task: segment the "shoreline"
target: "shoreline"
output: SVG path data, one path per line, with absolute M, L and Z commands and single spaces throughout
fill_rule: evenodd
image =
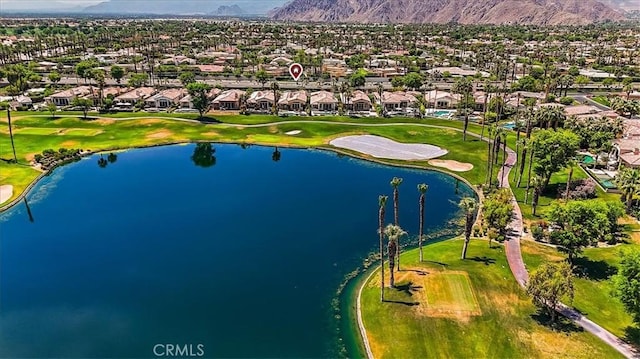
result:
M 96 154 L 119 151 L 124 151 L 169 146 L 188 144 L 204 143 L 223 144 L 252 145 L 268 147 L 276 147 L 298 149 L 314 149 L 330 151 L 335 153 L 370 162 L 382 165 L 400 168 L 408 168 L 439 172 L 451 176 L 456 179 L 462 181 L 468 186 L 478 193 L 477 186 L 472 184 L 464 178 L 454 173 L 448 171 L 442 168 L 438 168 L 434 166 L 423 166 L 412 164 L 402 164 L 387 162 L 381 159 L 371 158 L 364 155 L 342 150 L 331 146 L 327 144 L 318 146 L 300 146 L 289 144 L 270 144 L 257 142 L 219 141 L 211 141 L 197 140 L 195 141 L 179 141 L 148 145 L 134 146 L 124 148 L 120 147 L 116 147 L 102 150 L 89 151 L 84 154 L 82 158 L 91 156 Z M 45 172 L 41 172 L 38 176 L 31 181 L 27 187 L 13 199 L 4 204 L 0 205 L 0 214 L 1 214 L 11 209 L 30 193 L 40 180 L 49 175 L 57 168 L 73 162 L 59 164 Z M 35 170 L 34 166 L 26 166 Z M 11 185 L 11 183 L 6 184 Z

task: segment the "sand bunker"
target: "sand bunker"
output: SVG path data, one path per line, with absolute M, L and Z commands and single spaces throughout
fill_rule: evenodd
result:
M 475 167 L 469 163 L 464 163 L 452 160 L 430 160 L 428 163 L 433 166 L 445 168 L 452 171 L 457 172 L 464 172 L 472 170 Z
M 446 155 L 448 151 L 436 146 L 424 144 L 409 144 L 401 143 L 382 137 L 370 135 L 357 135 L 338 138 L 329 143 L 336 147 L 352 150 L 367 154 L 377 158 L 404 160 L 426 160 L 439 157 Z
M 0 186 L 0 204 L 1 204 L 9 200 L 13 195 L 13 186 L 11 185 L 4 185 Z
M 289 135 L 297 135 L 301 133 L 303 131 L 299 130 L 295 130 L 287 132 L 284 134 Z

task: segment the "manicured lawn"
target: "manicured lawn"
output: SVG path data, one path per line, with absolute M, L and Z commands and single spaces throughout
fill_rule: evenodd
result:
M 470 136 L 465 142 L 458 131 L 420 126 L 413 124 L 377 126 L 356 126 L 349 124 L 350 118 L 335 118 L 329 122 L 310 121 L 310 118 L 298 118 L 311 122 L 293 123 L 294 118 L 279 125 L 268 125 L 252 127 L 226 123 L 207 123 L 176 121 L 169 119 L 150 119 L 118 120 L 111 119 L 89 120 L 60 116 L 55 119 L 48 117 L 27 117 L 13 116 L 12 123 L 17 153 L 20 165 L 15 165 L 0 161 L 0 170 L 3 174 L 1 184 L 13 184 L 14 176 L 3 173 L 22 173 L 18 182 L 33 180 L 39 174 L 34 170 L 12 169 L 28 164 L 34 155 L 46 149 L 74 148 L 104 151 L 135 147 L 183 142 L 200 141 L 250 143 L 279 146 L 326 147 L 331 139 L 350 134 L 375 134 L 403 142 L 427 143 L 446 148 L 450 152 L 442 158 L 474 164 L 473 170 L 459 174 L 472 183 L 481 183 L 485 177 L 486 145 L 478 139 Z M 11 159 L 12 155 L 6 117 L 0 117 L 0 159 Z M 391 164 L 408 164 L 430 168 L 426 161 L 403 162 L 399 161 L 384 161 Z M 435 125 L 447 124 L 458 128 L 462 125 L 459 121 L 434 120 Z M 14 198 L 19 195 L 22 185 L 15 184 Z M 291 137 L 285 133 L 300 129 L 300 134 Z M 272 116 L 263 116 L 262 120 L 271 121 L 279 119 Z M 416 122 L 428 122 L 431 120 L 420 120 Z M 475 131 L 480 128 L 472 126 Z
M 398 289 L 387 289 L 387 302 L 380 303 L 379 274 L 378 269 L 363 288 L 362 297 L 363 319 L 375 358 L 556 358 L 618 358 L 622 356 L 595 337 L 568 323 L 564 325 L 562 330 L 555 331 L 546 326 L 529 299 L 514 280 L 508 266 L 502 245 L 489 249 L 486 240 L 472 240 L 467 261 L 459 260 L 462 242 L 459 238 L 429 245 L 424 249 L 426 262 L 418 263 L 418 253 L 416 249 L 404 253 L 402 260 L 404 270 L 398 273 Z M 431 310 L 434 305 L 440 310 Z
M 621 250 L 633 248 L 640 249 L 640 245 L 632 243 L 616 247 L 602 248 L 589 248 L 584 251 L 584 257 L 576 261 L 576 271 L 579 276 L 575 281 L 575 295 L 573 306 L 590 319 L 616 335 L 640 346 L 640 328 L 634 324 L 631 317 L 625 310 L 621 302 L 610 294 L 613 288 L 610 279 L 611 275 L 616 273 L 620 258 L 619 254 Z M 549 261 L 561 261 L 566 257 L 553 248 L 547 247 L 531 241 L 522 241 L 523 258 L 528 270 L 533 270 L 543 263 Z
M 610 100 L 605 96 L 594 96 L 592 99 L 592 100 L 605 106 L 610 107 Z

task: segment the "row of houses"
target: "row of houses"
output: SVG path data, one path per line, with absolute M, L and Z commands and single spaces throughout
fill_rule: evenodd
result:
M 185 89 L 177 88 L 172 88 L 164 90 L 159 90 L 152 87 L 129 88 L 115 87 L 108 87 L 103 89 L 101 95 L 98 88 L 91 86 L 80 86 L 58 92 L 44 99 L 48 103 L 52 103 L 59 107 L 71 106 L 75 98 L 83 98 L 92 99 L 96 105 L 100 102 L 100 96 L 103 100 L 108 98 L 112 98 L 114 108 L 118 110 L 130 110 L 138 104 L 142 103 L 146 108 L 165 109 L 175 107 L 191 109 L 193 108 L 191 97 Z M 215 95 L 216 91 L 212 91 L 211 96 Z

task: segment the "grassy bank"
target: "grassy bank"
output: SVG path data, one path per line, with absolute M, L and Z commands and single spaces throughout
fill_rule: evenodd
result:
M 629 240 L 628 244 L 615 247 L 601 248 L 589 248 L 584 251 L 584 256 L 576 261 L 576 272 L 579 276 L 575 282 L 575 297 L 573 305 L 578 311 L 617 336 L 640 347 L 640 328 L 632 322 L 632 317 L 625 311 L 621 302 L 611 294 L 613 287 L 610 279 L 612 275 L 616 273 L 619 265 L 621 250 L 633 248 L 640 249 L 640 233 L 636 232 Z M 535 269 L 544 262 L 565 260 L 566 257 L 555 249 L 530 241 L 523 241 L 522 250 L 524 262 L 529 270 Z
M 10 164 L 5 161 L 0 162 L 0 184 L 10 184 L 14 186 L 14 199 L 40 174 L 27 166 L 35 154 L 40 153 L 45 149 L 76 148 L 94 151 L 104 151 L 127 148 L 197 141 L 248 143 L 278 146 L 315 147 L 327 147 L 330 140 L 348 134 L 371 134 L 383 136 L 402 142 L 428 143 L 445 148 L 450 152 L 442 158 L 472 163 L 475 169 L 459 174 L 472 183 L 481 183 L 485 176 L 486 145 L 472 136 L 465 142 L 458 131 L 419 126 L 418 122 L 436 126 L 448 124 L 456 128 L 461 127 L 461 122 L 442 120 L 419 120 L 414 124 L 386 126 L 354 126 L 347 123 L 354 120 L 344 117 L 326 118 L 332 120 L 328 123 L 315 121 L 302 123 L 296 123 L 296 118 L 288 118 L 283 124 L 252 127 L 228 123 L 249 118 L 254 122 L 281 120 L 273 116 L 230 116 L 222 123 L 207 123 L 176 121 L 169 119 L 147 119 L 117 120 L 113 119 L 85 120 L 75 117 L 60 117 L 56 118 L 15 116 L 12 122 L 16 149 L 19 164 Z M 11 149 L 5 115 L 0 120 L 0 158 L 7 160 L 13 157 Z M 426 161 L 388 161 L 392 163 L 399 163 L 430 167 Z M 302 131 L 299 135 L 291 136 L 285 134 L 294 130 Z M 310 121 L 310 118 L 298 118 L 297 120 Z
M 545 325 L 545 319 L 539 315 L 530 300 L 513 279 L 502 246 L 489 248 L 486 241 L 473 240 L 470 247 L 468 259 L 464 261 L 459 259 L 462 241 L 458 239 L 428 245 L 425 249 L 426 262 L 419 263 L 417 249 L 404 253 L 402 260 L 405 270 L 398 274 L 398 289 L 387 290 L 387 302 L 381 303 L 379 297 L 379 275 L 375 274 L 364 287 L 362 296 L 363 318 L 375 358 L 468 358 L 485 357 L 508 358 L 617 358 L 622 356 L 595 337 L 565 321 L 559 333 Z

